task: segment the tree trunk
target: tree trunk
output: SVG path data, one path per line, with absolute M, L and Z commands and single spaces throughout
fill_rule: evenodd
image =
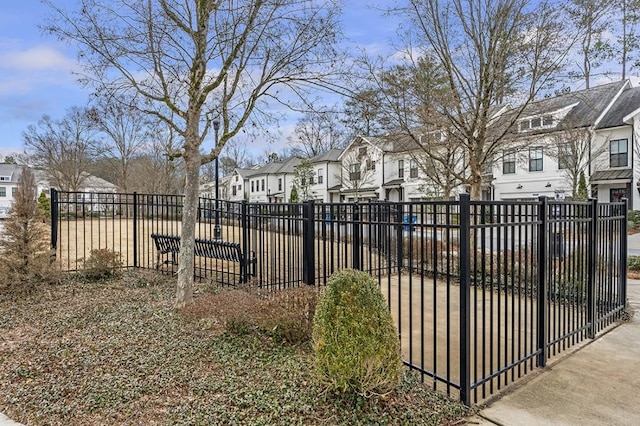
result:
M 196 218 L 199 195 L 198 191 L 199 184 L 200 157 L 196 145 L 195 150 L 188 147 L 185 148 L 185 173 L 186 173 L 184 202 L 182 216 L 181 243 L 180 248 L 177 287 L 175 303 L 175 308 L 181 308 L 193 303 L 194 250 L 195 242 L 195 232 Z M 184 143 L 189 146 L 189 141 Z

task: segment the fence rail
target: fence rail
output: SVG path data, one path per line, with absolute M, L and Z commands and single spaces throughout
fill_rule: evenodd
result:
M 463 194 L 458 201 L 275 204 L 237 203 L 220 200 L 217 213 L 215 199 L 200 198 L 195 237 L 214 240 L 218 217 L 222 240 L 239 244 L 245 256 L 256 258 L 252 276 L 240 277 L 248 271 L 233 262 L 217 259 L 195 258 L 196 278 L 231 283 L 243 277 L 258 286 L 280 288 L 303 285 L 325 285 L 332 273 L 344 267 L 365 270 L 377 279 L 398 328 L 405 364 L 429 379 L 435 389 L 442 390 L 468 404 L 480 402 L 574 345 L 593 337 L 620 318 L 626 304 L 626 203 L 559 202 L 542 199 L 525 202 L 473 201 Z M 119 252 L 126 267 L 156 269 L 175 274 L 176 264 L 158 261 L 151 233 L 181 235 L 182 195 L 73 193 L 52 191 L 52 245 L 63 270 L 78 271 L 93 249 L 108 248 Z

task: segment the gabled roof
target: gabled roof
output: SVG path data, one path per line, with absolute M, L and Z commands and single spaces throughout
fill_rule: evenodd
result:
M 309 160 L 313 163 L 328 162 L 337 162 L 339 158 L 343 151 L 343 149 L 331 149 L 312 158 Z
M 385 151 L 384 147 L 385 139 L 379 137 L 373 136 L 367 136 L 359 135 L 354 138 L 340 154 L 338 157 L 338 161 L 341 161 L 344 155 L 349 152 L 354 145 L 361 143 L 367 144 L 381 151 Z
M 598 129 L 602 129 L 622 126 L 626 124 L 624 121 L 627 116 L 640 109 L 640 87 L 633 88 L 627 87 L 618 98 L 610 109 L 597 126 Z
M 295 172 L 295 168 L 302 160 L 296 157 L 294 157 L 282 162 L 276 162 L 268 163 L 261 167 L 249 169 L 242 169 L 238 168 L 234 171 L 244 178 L 243 179 L 271 174 L 282 174 L 293 173 Z
M 10 182 L 15 183 L 17 183 L 21 176 L 22 172 L 23 166 L 18 165 L 16 164 L 12 164 L 0 163 L 0 176 L 9 177 L 11 178 Z
M 629 80 L 625 80 L 603 85 L 533 102 L 524 109 L 521 115 L 521 119 L 549 114 L 570 108 L 557 127 L 530 130 L 522 133 L 529 134 L 535 134 L 558 130 L 560 127 L 581 128 L 597 125 L 602 121 L 602 116 L 609 111 L 614 101 L 629 84 Z

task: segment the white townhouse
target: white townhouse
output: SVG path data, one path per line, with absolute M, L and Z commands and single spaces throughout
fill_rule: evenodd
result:
M 383 172 L 384 156 L 384 141 L 376 137 L 357 136 L 343 151 L 338 157 L 340 164 L 340 169 L 337 175 L 338 185 L 331 188 L 331 193 L 340 195 L 340 201 L 351 202 L 355 201 L 376 200 L 382 199 Z
M 343 151 L 342 149 L 332 149 L 309 159 L 312 165 L 313 181 L 309 187 L 310 197 L 317 202 L 340 202 L 340 197 L 339 190 L 341 186 L 341 176 L 342 166 L 339 159 Z
M 626 197 L 630 198 L 630 207 L 640 206 L 638 194 L 631 193 L 631 187 L 638 181 L 633 172 L 633 148 L 640 110 L 640 93 L 626 81 L 621 81 L 534 102 L 526 107 L 514 127 L 511 142 L 506 144 L 495 163 L 491 174 L 487 176 L 487 184 L 490 191 L 488 198 L 499 200 L 520 200 L 533 199 L 543 195 L 562 199 L 571 197 L 573 189 L 572 176 L 576 167 L 583 170 L 592 194 L 604 203 Z
M 283 162 L 275 162 L 249 169 L 242 169 L 238 168 L 233 171 L 228 182 L 228 200 L 233 201 L 239 201 L 246 200 L 251 202 L 274 203 L 282 203 L 289 202 L 291 194 L 291 190 L 294 184 L 295 172 L 295 167 L 302 161 L 298 158 L 292 158 Z
M 340 192 L 340 201 L 369 200 L 374 199 L 392 201 L 417 201 L 442 197 L 442 191 L 441 187 L 428 178 L 424 170 L 425 164 L 425 156 L 422 149 L 417 146 L 413 140 L 405 136 L 386 136 L 357 136 L 341 155 L 341 169 L 340 186 L 331 188 L 331 192 Z M 423 137 L 436 138 L 431 142 L 435 149 L 447 149 L 446 144 L 440 145 L 443 140 L 443 134 L 439 132 L 431 132 Z M 452 196 L 465 189 L 459 185 L 452 189 Z M 463 167 L 465 161 L 458 161 L 459 167 Z
M 6 218 L 10 208 L 11 208 L 21 175 L 25 166 L 14 164 L 8 164 L 0 163 L 0 218 Z M 87 201 L 92 201 L 89 207 L 89 211 L 101 211 L 106 208 L 102 203 L 93 201 L 99 199 L 93 196 L 99 193 L 116 193 L 117 189 L 116 185 L 98 177 L 88 174 L 84 177 L 82 185 L 79 191 L 83 193 L 78 200 Z M 44 192 L 48 198 L 51 187 L 55 187 L 49 181 L 44 171 L 33 168 L 33 172 L 37 188 L 37 194 Z

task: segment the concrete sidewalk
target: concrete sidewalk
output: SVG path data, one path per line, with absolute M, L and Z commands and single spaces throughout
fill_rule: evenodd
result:
M 640 233 L 636 233 L 636 234 L 629 235 L 627 239 L 628 243 L 628 255 L 636 256 L 640 256 Z
M 629 280 L 628 295 L 630 303 L 636 314 L 630 322 L 621 325 L 550 367 L 493 403 L 469 420 L 469 424 L 524 425 L 640 425 L 640 280 Z

